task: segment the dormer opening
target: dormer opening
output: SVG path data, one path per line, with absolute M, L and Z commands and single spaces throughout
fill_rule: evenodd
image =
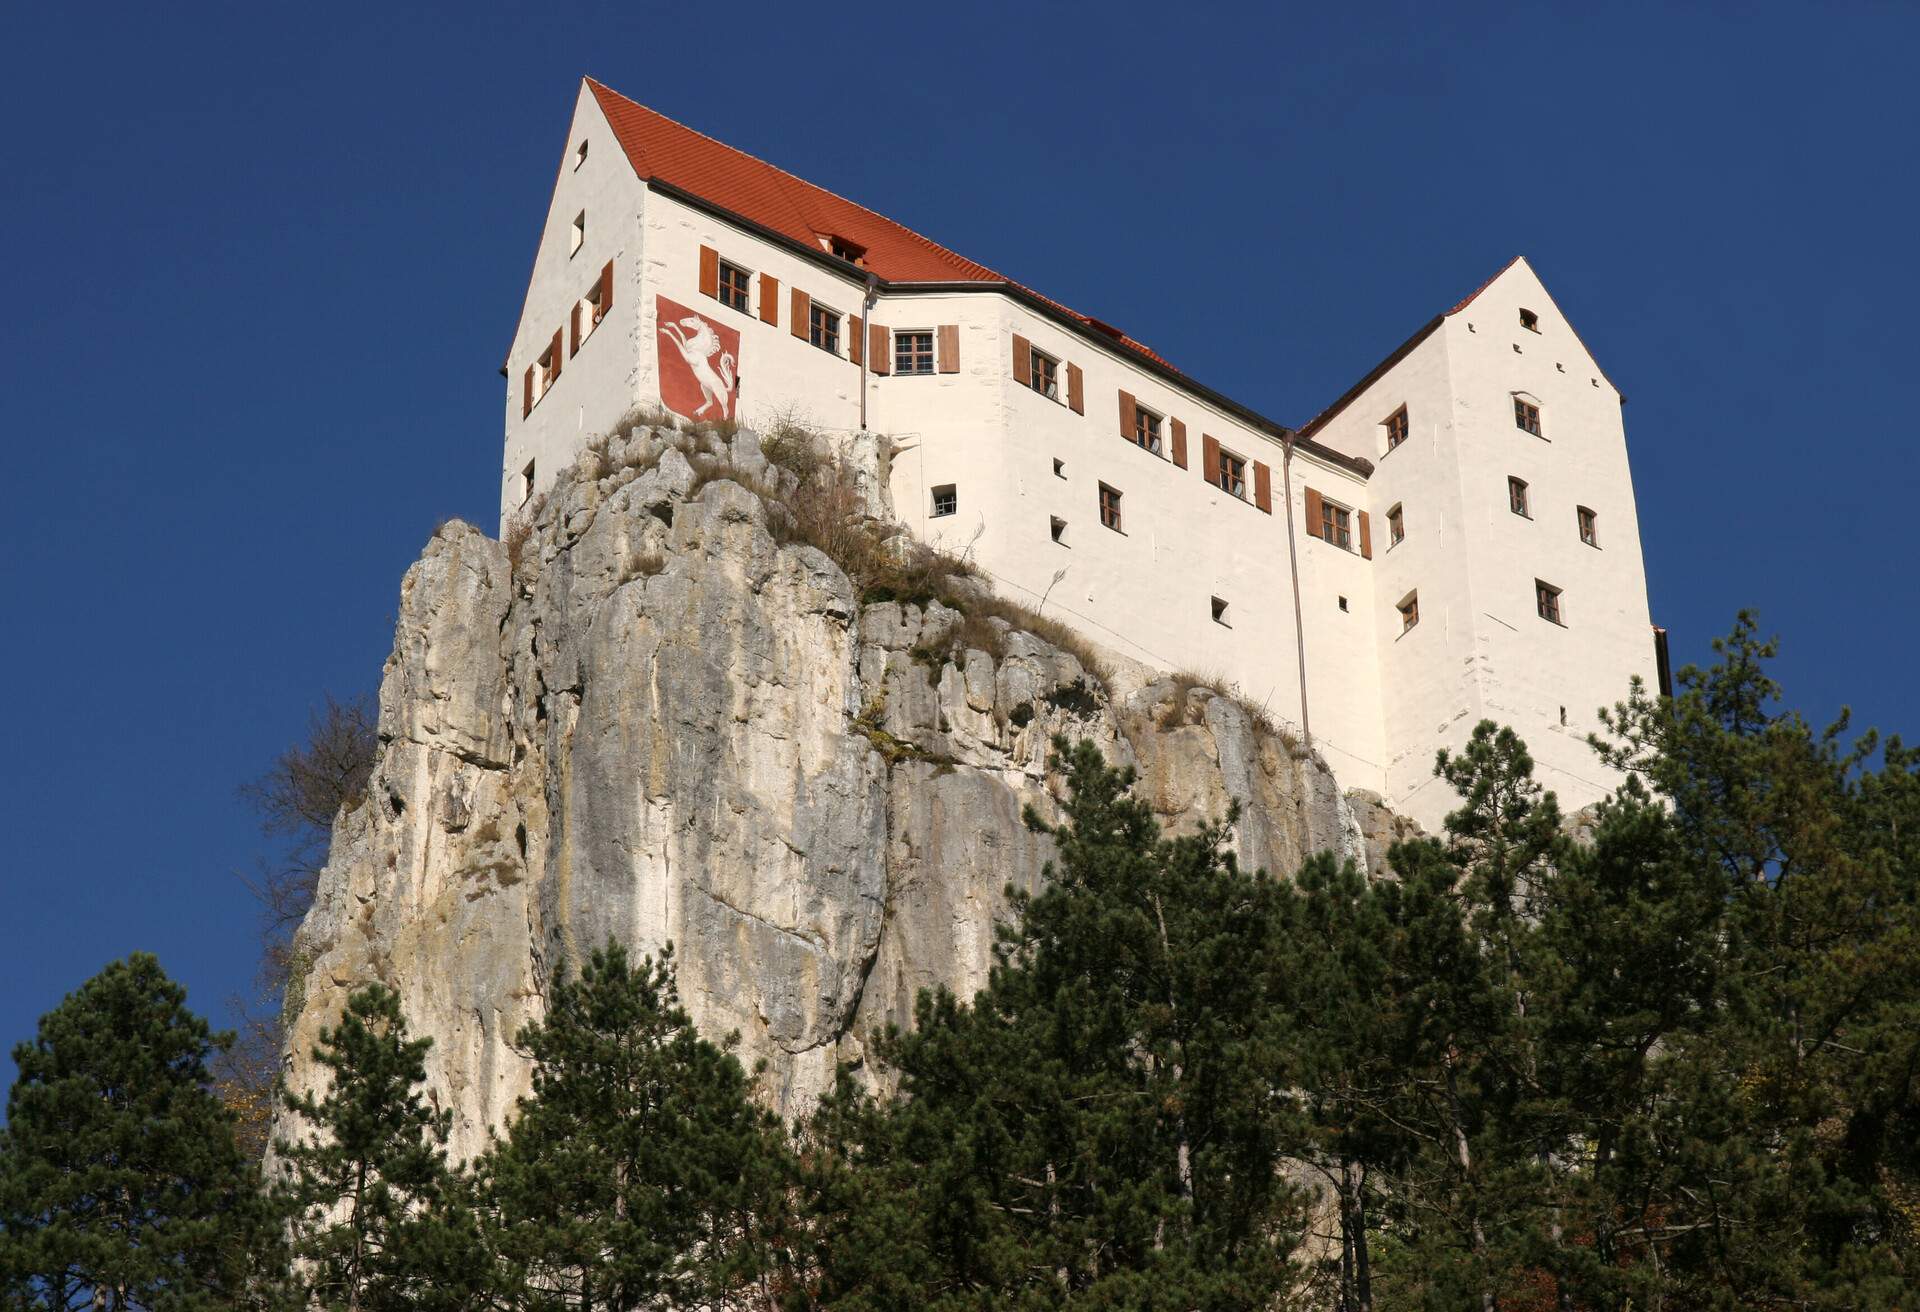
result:
M 836 257 L 858 266 L 864 267 L 866 247 L 847 238 L 835 235 L 822 235 L 821 240 L 823 248 Z

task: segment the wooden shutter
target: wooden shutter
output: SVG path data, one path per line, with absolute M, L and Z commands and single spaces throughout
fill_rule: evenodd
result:
M 767 324 L 777 326 L 778 318 L 778 295 L 780 284 L 778 279 L 769 274 L 763 273 L 759 275 L 760 293 L 759 314 L 762 321 Z
M 890 337 L 889 330 L 881 325 L 871 323 L 868 327 L 868 352 L 869 368 L 871 372 L 882 375 L 890 374 Z
M 571 340 L 569 350 L 569 358 L 577 353 L 581 339 L 580 324 L 581 316 L 580 305 L 576 302 L 571 311 Z
M 1215 437 L 1203 434 L 1203 476 L 1210 485 L 1218 486 L 1220 481 L 1220 445 Z
M 529 365 L 524 376 L 523 401 L 523 419 L 529 416 L 533 405 L 534 377 L 535 370 L 533 365 Z
M 1120 434 L 1125 440 L 1133 441 L 1137 407 L 1136 400 L 1131 393 L 1121 390 L 1118 395 L 1119 409 L 1119 426 Z
M 702 295 L 718 298 L 718 270 L 719 260 L 717 250 L 704 245 L 699 248 L 699 290 Z
M 1271 486 L 1270 469 L 1266 464 L 1256 461 L 1253 466 L 1254 480 L 1254 502 L 1260 510 L 1268 514 L 1272 514 Z
M 1021 335 L 1015 334 L 1012 339 L 1013 347 L 1013 377 L 1017 384 L 1030 387 L 1032 380 L 1031 369 L 1032 359 L 1030 342 Z
M 959 325 L 940 325 L 937 329 L 938 360 L 937 367 L 938 372 L 944 374 L 956 374 L 960 371 L 959 350 Z
M 610 258 L 603 268 L 601 276 L 601 297 L 599 309 L 599 317 L 595 320 L 603 319 L 613 306 L 613 262 Z
M 803 340 L 810 340 L 810 318 L 811 302 L 808 294 L 797 288 L 793 288 L 790 295 L 791 307 L 791 323 L 790 327 L 792 335 Z
M 864 359 L 864 324 L 861 316 L 849 316 L 849 330 L 848 334 L 849 360 L 856 365 L 862 364 Z
M 557 328 L 551 341 L 552 379 L 556 382 L 560 376 L 564 355 L 563 330 Z
M 1173 418 L 1170 422 L 1171 434 L 1172 459 L 1177 468 L 1187 469 L 1187 455 L 1186 444 L 1187 432 L 1184 422 Z
M 1304 490 L 1305 502 L 1306 533 L 1310 536 L 1318 538 L 1322 536 L 1323 507 L 1321 493 L 1309 487 Z
M 1084 414 L 1084 380 L 1082 370 L 1076 365 L 1070 363 L 1067 366 L 1067 377 L 1068 405 L 1075 414 Z
M 1368 513 L 1364 511 L 1358 512 L 1360 553 L 1363 558 L 1371 559 L 1370 521 Z

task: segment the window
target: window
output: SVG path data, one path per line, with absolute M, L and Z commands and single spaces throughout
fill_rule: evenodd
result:
M 863 263 L 866 251 L 864 247 L 845 238 L 835 236 L 827 239 L 827 249 L 833 255 L 854 264 L 859 265 Z
M 1030 348 L 1030 385 L 1032 389 L 1052 399 L 1058 400 L 1057 387 L 1057 377 L 1058 361 L 1037 349 Z
M 1585 506 L 1577 507 L 1577 521 L 1580 540 L 1586 545 L 1597 548 L 1597 518 L 1595 512 Z
M 747 271 L 722 260 L 718 265 L 717 296 L 722 303 L 730 308 L 744 313 L 748 312 L 749 302 L 748 288 L 750 275 Z
M 1066 536 L 1067 522 L 1062 518 L 1055 516 L 1050 518 L 1050 535 L 1053 542 L 1066 545 Z
M 1340 595 L 1337 599 L 1339 609 L 1344 613 L 1349 611 L 1349 600 L 1346 596 Z
M 556 381 L 560 365 L 555 349 L 551 345 L 537 360 L 535 398 L 536 403 Z
M 835 355 L 839 355 L 840 315 L 813 302 L 810 307 L 809 339 L 812 344 Z
M 570 257 L 578 252 L 584 243 L 586 224 L 586 217 L 584 209 L 575 218 L 572 223 L 570 238 Z
M 1390 452 L 1405 441 L 1409 434 L 1409 419 L 1407 407 L 1403 405 L 1387 418 L 1384 424 L 1386 434 L 1387 450 Z
M 1387 521 L 1389 532 L 1389 547 L 1396 545 L 1403 540 L 1405 535 L 1404 531 L 1403 512 L 1401 505 L 1397 504 L 1387 511 Z
M 935 372 L 934 335 L 931 331 L 907 331 L 894 334 L 894 374 L 899 375 L 929 375 Z
M 1162 452 L 1161 417 L 1143 407 L 1136 405 L 1135 412 L 1133 440 L 1144 449 L 1158 456 Z
M 1513 514 L 1530 518 L 1528 491 L 1528 484 L 1519 478 L 1510 476 L 1508 482 L 1510 510 Z
M 1542 436 L 1540 411 L 1537 405 L 1517 395 L 1514 399 L 1516 426 L 1536 436 Z
M 1539 580 L 1535 580 L 1537 610 L 1539 617 L 1555 624 L 1562 624 L 1561 589 Z
M 1066 478 L 1066 471 L 1065 462 L 1058 458 L 1054 458 L 1052 462 L 1054 475 L 1062 479 Z
M 1351 515 L 1349 510 L 1329 501 L 1322 501 L 1322 513 L 1321 536 L 1325 541 L 1351 551 Z
M 1219 452 L 1218 484 L 1221 489 L 1236 497 L 1244 500 L 1246 496 L 1246 463 L 1244 458 L 1223 449 Z
M 1228 618 L 1229 604 L 1224 600 L 1216 596 L 1210 598 L 1211 615 L 1214 622 L 1225 627 L 1231 627 Z
M 1417 625 L 1419 621 L 1419 609 L 1417 592 L 1411 592 L 1398 604 L 1397 609 L 1402 619 L 1402 632 L 1404 633 Z
M 575 152 L 575 168 L 580 167 L 587 160 L 589 144 L 584 138 L 579 144 Z
M 957 510 L 957 494 L 955 485 L 942 485 L 932 488 L 932 517 L 952 516 Z
M 1525 330 L 1537 333 L 1539 331 L 1538 324 L 1538 316 L 1535 312 L 1521 307 L 1519 311 L 1520 324 Z
M 1121 506 L 1122 494 L 1104 483 L 1099 485 L 1099 510 L 1101 522 L 1104 526 L 1117 532 L 1122 530 L 1122 521 Z
M 519 498 L 519 504 L 524 505 L 531 499 L 535 482 L 536 470 L 536 461 L 530 460 L 521 473 L 518 486 Z

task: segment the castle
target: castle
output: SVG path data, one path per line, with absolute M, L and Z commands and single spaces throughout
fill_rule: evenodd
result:
M 1635 674 L 1652 686 L 1665 675 L 1663 636 L 1651 624 L 1619 394 L 1525 260 L 1516 258 L 1466 299 L 1433 318 L 1332 404 L 1296 430 L 1264 417 L 1197 381 L 1118 328 L 1067 308 L 860 206 L 690 129 L 584 79 L 507 363 L 502 524 L 546 486 L 588 440 L 635 407 L 660 406 L 692 419 L 797 417 L 828 434 L 870 429 L 895 439 L 890 492 L 904 522 L 924 540 L 966 552 L 1002 592 L 1075 626 L 1102 647 L 1161 669 L 1208 672 L 1307 733 L 1345 787 L 1370 789 L 1432 830 L 1457 801 L 1432 772 L 1436 748 L 1457 747 L 1485 717 L 1513 726 L 1529 743 L 1540 779 L 1571 809 L 1597 800 L 1616 783 L 1585 744 L 1599 708 L 1623 698 Z

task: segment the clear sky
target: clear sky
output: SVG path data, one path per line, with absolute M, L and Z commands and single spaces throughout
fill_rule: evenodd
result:
M 8 509 L 0 518 L 0 682 L 10 701 L 0 768 L 0 1048 L 111 957 L 148 948 L 215 1017 L 251 976 L 256 911 L 238 877 L 264 848 L 234 790 L 299 733 L 316 698 L 376 687 L 404 570 L 446 515 L 493 527 L 505 385 L 499 374 L 581 74 L 886 213 L 975 259 L 1139 336 L 1201 380 L 1283 422 L 1303 422 L 1438 311 L 1524 252 L 1622 390 L 1655 617 L 1689 661 L 1747 605 L 1786 640 L 1779 671 L 1794 701 L 1823 716 L 1848 701 L 1863 722 L 1920 728 L 1915 680 L 1916 335 L 1920 10 L 1909 4 L 1571 5 L 566 5 L 11 5 L 0 60 L 0 424 Z

